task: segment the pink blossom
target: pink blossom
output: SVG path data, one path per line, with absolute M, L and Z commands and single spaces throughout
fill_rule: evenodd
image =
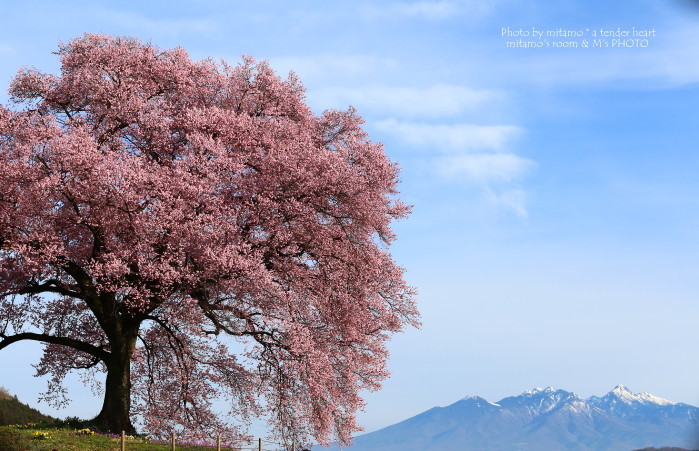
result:
M 183 49 L 162 50 L 134 39 L 89 34 L 60 46 L 61 72 L 57 77 L 24 68 L 14 79 L 10 94 L 25 109 L 14 111 L 0 107 L 0 349 L 25 338 L 47 344 L 37 374 L 50 374 L 49 398 L 63 403 L 62 379 L 70 370 L 82 370 L 91 378 L 104 371 L 104 407 L 96 419 L 113 432 L 133 431 L 132 420 L 139 415 L 148 433 L 159 435 L 175 429 L 196 440 L 224 433 L 231 438 L 244 437 L 246 420 L 266 409 L 272 412 L 271 423 L 281 440 L 348 441 L 359 428 L 354 415 L 363 405 L 360 390 L 376 390 L 386 376 L 387 338 L 407 325 L 418 325 L 413 292 L 387 251 L 393 238 L 390 221 L 407 216 L 408 208 L 397 200 L 398 169 L 361 128 L 362 120 L 355 111 L 327 111 L 317 118 L 305 103 L 302 85 L 295 78 L 279 79 L 267 64 L 247 57 L 236 67 L 207 60 L 193 63 Z M 214 414 L 211 403 L 225 397 L 238 427 Z

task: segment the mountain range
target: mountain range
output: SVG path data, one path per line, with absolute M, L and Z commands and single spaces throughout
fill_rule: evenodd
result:
M 647 447 L 675 446 L 694 449 L 699 448 L 699 408 L 687 404 L 677 403 L 645 393 L 634 393 L 624 386 L 620 385 L 602 397 L 593 396 L 583 399 L 571 392 L 550 388 L 529 390 L 517 396 L 507 397 L 495 403 L 477 396 L 468 396 L 446 407 L 435 407 L 391 426 L 356 437 L 353 446 L 344 448 L 351 451 L 522 450 L 563 450 L 626 451 Z

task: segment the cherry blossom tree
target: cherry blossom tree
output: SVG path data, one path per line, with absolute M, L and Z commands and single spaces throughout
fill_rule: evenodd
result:
M 50 375 L 47 396 L 58 405 L 66 401 L 62 379 L 74 369 L 104 392 L 103 405 L 94 422 L 109 430 L 133 432 L 136 419 L 153 435 L 181 429 L 195 439 L 222 433 L 240 437 L 247 422 L 264 408 L 281 439 L 348 440 L 359 428 L 354 415 L 362 405 L 361 390 L 376 390 L 386 376 L 387 338 L 407 325 L 418 325 L 413 292 L 387 250 L 394 237 L 389 222 L 407 215 L 408 208 L 397 199 L 398 168 L 385 155 L 381 145 L 370 142 L 355 111 L 327 111 L 316 117 L 305 103 L 303 88 L 293 74 L 283 81 L 265 64 L 246 58 L 237 67 L 209 60 L 193 63 L 183 49 L 163 50 L 130 38 L 87 34 L 59 47 L 62 71 L 56 76 L 25 68 L 18 73 L 9 90 L 15 109 L 0 108 L 0 350 L 23 339 L 43 342 L 45 354 L 37 366 L 37 375 Z M 220 397 L 231 410 L 221 418 L 215 407 Z

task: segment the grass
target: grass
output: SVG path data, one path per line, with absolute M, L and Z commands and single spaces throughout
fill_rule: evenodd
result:
M 50 423 L 56 420 L 49 416 L 43 414 L 37 410 L 32 408 L 27 405 L 22 403 L 15 397 L 9 394 L 7 390 L 0 386 L 0 426 L 11 424 L 40 423 L 38 422 Z
M 50 426 L 29 424 L 25 425 L 0 426 L 0 451 L 120 451 L 120 439 L 116 437 L 69 428 L 54 428 Z M 131 451 L 167 451 L 171 449 L 170 443 L 157 442 L 138 437 L 127 437 L 126 450 Z M 209 451 L 217 447 L 176 444 L 176 451 Z
M 120 451 L 120 438 L 114 435 L 99 434 L 94 432 L 94 426 L 91 422 L 72 417 L 61 420 L 44 415 L 40 412 L 19 401 L 16 396 L 12 396 L 5 388 L 0 387 L 0 451 Z M 172 446 L 168 443 L 149 440 L 143 437 L 127 437 L 126 450 L 131 451 L 170 451 Z M 217 448 L 208 446 L 176 444 L 176 451 L 209 451 Z M 233 449 L 222 446 L 222 449 L 229 450 Z

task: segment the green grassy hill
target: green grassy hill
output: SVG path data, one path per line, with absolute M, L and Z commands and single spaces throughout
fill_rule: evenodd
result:
M 120 441 L 118 437 L 94 433 L 85 429 L 79 430 L 64 428 L 58 429 L 54 428 L 25 426 L 20 427 L 8 426 L 0 426 L 0 451 L 120 451 Z M 171 447 L 168 443 L 160 443 L 137 437 L 128 437 L 125 446 L 127 451 L 170 451 Z M 210 451 L 217 449 L 212 447 L 190 445 L 185 445 L 178 443 L 176 447 L 176 451 Z M 222 450 L 230 451 L 235 448 L 222 446 Z
M 0 387 L 0 426 L 31 423 L 40 423 L 53 424 L 56 419 L 43 414 L 37 410 L 32 408 L 25 404 L 20 402 L 16 397 L 9 394 L 6 389 Z
M 118 451 L 120 447 L 120 438 L 115 435 L 97 433 L 86 427 L 88 423 L 74 418 L 59 420 L 46 415 L 22 403 L 5 389 L 0 386 L 0 451 Z M 149 440 L 143 437 L 127 437 L 126 446 L 127 451 L 167 451 L 171 449 L 170 444 Z M 176 451 L 211 451 L 217 448 L 207 446 L 177 443 Z M 221 450 L 232 450 L 236 449 L 223 444 Z M 265 446 L 265 450 L 272 449 Z
M 84 427 L 84 423 L 76 418 L 61 420 L 45 415 L 21 402 L 4 388 L 0 386 L 0 451 L 118 451 L 120 447 L 120 439 L 113 435 L 98 434 Z M 156 442 L 140 437 L 127 437 L 126 450 L 131 451 L 170 451 L 170 444 Z M 181 451 L 209 451 L 216 448 L 201 446 L 178 444 L 176 450 Z M 222 446 L 222 449 L 230 450 L 235 448 Z

